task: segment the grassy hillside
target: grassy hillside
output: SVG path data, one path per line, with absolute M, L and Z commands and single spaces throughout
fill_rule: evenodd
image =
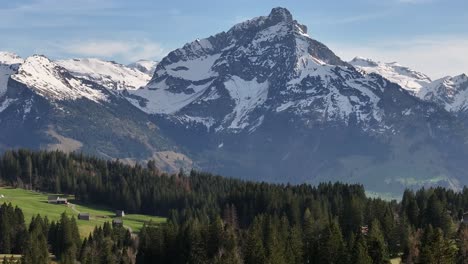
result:
M 47 196 L 50 194 L 34 192 L 26 190 L 7 187 L 0 187 L 0 198 L 2 194 L 4 197 L 0 199 L 0 204 L 11 202 L 13 206 L 17 206 L 23 210 L 27 224 L 30 221 L 32 216 L 39 214 L 42 216 L 47 216 L 51 220 L 58 220 L 63 212 L 65 212 L 69 215 L 74 215 L 76 219 L 79 211 L 89 213 L 91 218 L 90 221 L 78 220 L 77 221 L 81 236 L 86 236 L 97 226 L 101 225 L 105 222 L 111 222 L 115 214 L 112 209 L 97 206 L 76 204 L 70 205 L 59 205 L 47 203 Z M 146 215 L 128 214 L 123 219 L 125 227 L 130 228 L 134 232 L 138 232 L 145 222 L 161 223 L 167 219 L 160 217 L 155 217 Z M 69 201 L 73 203 L 73 196 L 68 196 Z

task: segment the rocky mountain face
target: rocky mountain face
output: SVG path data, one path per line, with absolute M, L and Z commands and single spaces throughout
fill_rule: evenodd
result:
M 388 63 L 376 62 L 370 59 L 357 57 L 350 62 L 351 65 L 365 73 L 375 73 L 380 75 L 388 80 L 397 84 L 415 96 L 421 99 L 429 102 L 433 102 L 450 112 L 458 114 L 465 113 L 468 107 L 468 94 L 467 90 L 468 84 L 467 76 L 463 74 L 454 77 L 449 76 L 433 81 L 426 75 L 403 66 L 396 63 Z
M 175 170 L 181 167 L 192 167 L 229 176 L 265 181 L 298 183 L 305 182 L 339 181 L 363 183 L 370 191 L 398 193 L 407 187 L 442 185 L 457 189 L 468 182 L 464 173 L 468 167 L 463 157 L 468 154 L 465 124 L 453 111 L 462 111 L 466 87 L 466 75 L 434 81 L 427 76 L 395 63 L 386 64 L 358 58 L 348 63 L 342 60 L 323 44 L 310 37 L 307 27 L 293 19 L 289 11 L 283 8 L 274 8 L 269 15 L 255 18 L 236 25 L 229 30 L 204 39 L 199 39 L 171 52 L 157 64 L 141 61 L 127 66 L 95 59 L 81 59 L 53 61 L 41 56 L 33 56 L 24 61 L 11 55 L 0 55 L 1 75 L 8 82 L 0 99 L 0 149 L 23 146 L 35 148 L 57 148 L 90 152 L 104 157 L 136 160 L 157 159 L 162 168 Z
M 466 152 L 466 146 L 458 143 L 464 142 L 465 128 L 456 128 L 457 119 L 435 104 L 418 99 L 414 95 L 430 78 L 396 64 L 380 66 L 402 77 L 400 82 L 390 81 L 380 72 L 363 71 L 355 62 L 345 63 L 323 44 L 309 37 L 305 26 L 294 20 L 288 10 L 276 7 L 268 16 L 260 17 L 238 24 L 226 32 L 192 42 L 170 53 L 158 65 L 151 81 L 146 87 L 129 92 L 127 96 L 134 105 L 157 118 L 163 130 L 172 135 L 175 141 L 187 147 L 201 168 L 226 175 L 277 182 L 314 182 L 334 180 L 364 183 L 369 189 L 379 191 L 400 191 L 407 186 L 439 184 L 457 188 L 465 180 L 458 169 L 466 167 L 459 156 Z
M 147 74 L 151 76 L 153 75 L 156 67 L 158 63 L 157 61 L 145 60 L 139 60 L 135 62 L 128 65 L 126 66 L 129 68 L 134 69 Z
M 426 75 L 424 73 L 418 72 L 407 67 L 401 65 L 395 62 L 389 63 L 378 62 L 368 59 L 360 57 L 356 57 L 351 61 L 349 63 L 358 69 L 366 73 L 374 73 L 378 74 L 382 76 L 388 80 L 395 83 L 399 85 L 413 94 L 418 96 L 421 91 L 425 87 L 433 81 Z
M 16 66 L 12 67 L 5 91 L 0 98 L 0 150 L 19 147 L 26 147 L 36 149 L 57 149 L 65 151 L 81 151 L 109 158 L 118 158 L 130 161 L 142 160 L 154 157 L 162 168 L 177 169 L 170 157 L 176 156 L 185 159 L 184 155 L 177 154 L 178 149 L 174 143 L 160 131 L 151 117 L 136 108 L 117 92 L 118 86 L 113 85 L 124 79 L 114 78 L 111 85 L 107 80 L 109 70 L 87 76 L 85 70 L 89 69 L 79 64 L 93 62 L 93 66 L 99 65 L 100 69 L 104 67 L 101 62 L 94 60 L 86 60 L 74 61 L 73 65 L 65 61 L 54 62 L 43 56 L 36 55 L 19 62 Z M 114 69 L 113 63 L 107 63 L 107 67 Z M 166 153 L 167 158 L 162 158 L 161 153 Z M 179 166 L 185 166 L 184 162 L 180 161 Z M 68 70 L 61 65 L 66 66 L 74 71 Z M 186 162 L 191 162 L 187 157 Z M 134 77 L 129 75 L 130 80 Z
M 16 72 L 21 64 L 24 62 L 22 58 L 15 54 L 6 52 L 0 52 L 0 96 L 4 95 L 7 89 L 8 79 L 9 81 L 10 76 Z
M 61 60 L 56 62 L 57 64 L 66 69 L 73 75 L 76 77 L 85 79 L 94 82 L 111 90 L 122 90 L 126 89 L 131 90 L 137 89 L 147 84 L 151 78 L 152 74 L 148 69 L 141 67 L 129 67 L 113 62 L 106 61 L 90 58 L 92 59 L 79 59 Z

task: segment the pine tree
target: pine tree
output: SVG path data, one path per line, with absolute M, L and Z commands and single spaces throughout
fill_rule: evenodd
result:
M 37 217 L 33 217 L 31 223 L 30 222 L 29 234 L 23 254 L 21 261 L 21 263 L 26 264 L 47 264 L 50 262 L 49 257 L 48 247 L 46 233 L 47 235 L 46 224 L 42 218 L 38 215 Z
M 248 231 L 247 238 L 244 251 L 245 253 L 245 263 L 248 264 L 266 263 L 267 259 L 265 249 L 263 243 L 263 233 L 262 228 L 263 230 L 262 223 L 260 217 L 255 217 L 252 225 Z
M 389 259 L 387 246 L 378 220 L 374 219 L 371 224 L 368 241 L 368 250 L 374 264 L 380 264 L 389 263 Z
M 215 220 L 210 223 L 209 230 L 207 245 L 207 253 L 209 258 L 212 258 L 219 253 L 222 241 L 223 241 L 224 228 L 224 224 L 220 217 L 218 216 Z
M 456 258 L 457 248 L 453 241 L 449 239 L 444 238 L 443 231 L 439 228 L 433 230 L 432 227 L 429 226 L 425 233 L 423 238 L 421 248 L 422 246 L 420 261 L 421 263 L 434 264 L 448 264 L 456 262 Z
M 321 263 L 328 263 L 332 264 L 339 263 L 348 263 L 343 239 L 339 226 L 338 222 L 334 220 L 330 222 L 330 225 L 324 231 L 320 240 L 320 255 Z
M 279 222 L 277 217 L 268 217 L 266 223 L 266 249 L 268 261 L 266 262 L 273 264 L 277 264 L 286 263 L 285 254 L 284 249 L 285 251 L 286 246 L 283 242 L 278 231 L 280 226 L 278 226 Z
M 55 245 L 56 247 L 55 251 L 57 255 L 62 263 L 73 263 L 78 256 L 81 245 L 78 229 L 75 218 L 70 219 L 64 212 L 61 216 L 60 222 L 57 223 L 57 240 Z
M 407 240 L 404 247 L 402 248 L 404 249 L 402 258 L 404 262 L 404 263 L 409 264 L 417 263 L 419 259 L 420 254 L 421 242 L 422 232 L 420 229 L 415 231 L 410 231 L 406 240 Z
M 373 264 L 372 259 L 369 255 L 366 241 L 362 235 L 359 235 L 354 243 L 354 247 L 352 248 L 351 259 L 351 263 L 368 264 Z
M 289 264 L 290 263 L 295 263 L 297 264 L 304 263 L 304 256 L 303 247 L 304 247 L 301 235 L 301 230 L 299 226 L 295 226 L 289 229 L 289 237 L 288 235 L 286 254 L 289 256 L 286 258 L 290 260 Z
M 457 234 L 458 245 L 457 262 L 459 264 L 468 264 L 468 226 L 464 224 L 461 224 Z

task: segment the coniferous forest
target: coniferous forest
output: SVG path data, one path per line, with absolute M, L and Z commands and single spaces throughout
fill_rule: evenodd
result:
M 211 175 L 194 171 L 170 175 L 160 171 L 151 160 L 146 165 L 127 165 L 119 161 L 110 161 L 80 154 L 68 154 L 57 152 L 19 150 L 5 152 L 0 158 L 0 177 L 2 185 L 55 193 L 73 194 L 82 203 L 98 204 L 134 213 L 167 216 L 167 223 L 156 225 L 149 222 L 136 237 L 123 228 L 106 225 L 97 228 L 85 239 L 80 238 L 75 218 L 64 214 L 56 223 L 38 215 L 27 226 L 21 209 L 5 204 L 0 207 L 0 254 L 22 254 L 22 263 L 49 263 L 49 253 L 55 255 L 61 263 L 187 263 L 390 263 L 390 258 L 401 257 L 403 263 L 468 263 L 468 227 L 460 222 L 468 207 L 468 188 L 458 192 L 442 188 L 406 190 L 400 202 L 366 197 L 363 186 L 338 183 L 324 183 L 317 186 L 306 185 L 285 185 L 251 182 Z M 4 263 L 14 262 L 5 258 Z

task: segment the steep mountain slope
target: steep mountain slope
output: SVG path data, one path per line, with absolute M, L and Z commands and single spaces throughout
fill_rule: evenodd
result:
M 415 71 L 407 67 L 401 65 L 395 62 L 390 63 L 376 62 L 370 59 L 360 57 L 356 57 L 352 61 L 348 62 L 355 67 L 367 73 L 374 73 L 378 74 L 391 81 L 399 85 L 413 94 L 417 96 L 422 89 L 432 82 L 430 78 L 426 75 L 420 72 Z
M 19 147 L 57 149 L 68 151 L 81 151 L 94 154 L 108 158 L 117 158 L 133 160 L 142 160 L 151 158 L 161 152 L 173 152 L 178 150 L 175 144 L 162 134 L 151 118 L 133 106 L 123 97 L 103 86 L 85 79 L 78 78 L 56 63 L 43 56 L 36 55 L 26 59 L 19 67 L 16 73 L 10 76 L 6 93 L 0 97 L 1 110 L 0 115 L 0 150 Z M 170 162 L 159 159 L 159 165 L 163 168 L 171 166 Z
M 468 77 L 464 74 L 462 74 L 457 76 L 451 77 L 450 76 L 439 79 L 427 85 L 418 95 L 425 100 L 437 103 L 443 107 L 448 111 L 455 112 L 466 112 L 468 109 Z
M 144 73 L 148 74 L 152 76 L 158 63 L 157 61 L 145 60 L 139 60 L 135 62 L 128 65 L 127 66 L 127 67 L 138 70 Z
M 468 107 L 468 94 L 467 90 L 468 84 L 467 76 L 463 74 L 453 77 L 449 76 L 433 81 L 426 75 L 403 66 L 397 63 L 387 63 L 377 62 L 367 59 L 357 57 L 349 63 L 358 69 L 366 73 L 375 73 L 380 75 L 388 80 L 397 84 L 417 97 L 428 102 L 433 102 L 444 108 L 448 111 L 458 113 L 465 112 Z
M 364 183 L 370 190 L 399 192 L 405 187 L 439 184 L 458 188 L 466 179 L 461 174 L 467 166 L 460 158 L 467 153 L 464 128 L 458 128 L 456 118 L 436 105 L 419 100 L 396 84 L 388 81 L 377 74 L 364 72 L 343 61 L 323 44 L 311 38 L 307 33 L 307 28 L 294 20 L 288 10 L 275 7 L 268 16 L 259 17 L 236 25 L 226 32 L 192 42 L 170 53 L 158 65 L 151 81 L 146 87 L 126 93 L 126 97 L 136 106 L 157 118 L 161 128 L 178 142 L 189 148 L 202 168 L 227 175 L 279 182 L 314 182 L 336 180 Z M 392 71 L 404 71 L 402 67 Z M 422 75 L 410 78 L 426 78 Z
M 182 122 L 193 122 L 205 125 L 210 130 L 236 132 L 248 130 L 252 131 L 262 123 L 264 116 L 257 114 L 267 110 L 271 112 L 294 111 L 298 115 L 315 115 L 324 121 L 341 119 L 347 121 L 354 112 L 358 113 L 359 121 L 378 121 L 380 113 L 375 105 L 379 88 L 340 59 L 324 45 L 308 37 L 306 27 L 293 20 L 291 14 L 286 10 L 279 8 L 273 10 L 270 16 L 257 18 L 237 25 L 227 32 L 202 40 L 197 40 L 169 54 L 158 66 L 152 80 L 146 88 L 135 91 L 131 93 L 142 98 L 133 102 L 146 112 L 156 114 L 174 114 L 171 116 Z M 349 78 L 351 82 L 340 82 L 335 86 L 335 79 Z M 307 89 L 302 89 L 306 81 L 317 84 Z M 349 94 L 340 93 L 340 89 L 349 90 Z M 319 107 L 327 104 L 327 108 Z
M 118 63 L 91 58 L 81 59 L 61 60 L 56 62 L 56 63 L 69 71 L 73 75 L 76 77 L 85 79 L 94 82 L 112 90 L 121 90 L 126 89 L 131 90 L 139 88 L 146 85 L 151 78 L 151 73 L 144 69 L 134 68 L 119 64 Z
M 261 16 L 236 25 L 229 30 L 204 39 L 198 39 L 170 53 L 158 63 L 151 78 L 153 63 L 142 61 L 127 66 L 95 59 L 79 59 L 54 62 L 43 56 L 33 56 L 24 60 L 12 54 L 0 54 L 0 64 L 4 86 L 0 99 L 0 151 L 12 147 L 43 148 L 82 151 L 109 158 L 119 158 L 132 161 L 155 158 L 162 169 L 175 170 L 181 167 L 195 167 L 232 176 L 266 181 L 299 183 L 304 182 L 341 181 L 362 183 L 373 192 L 400 192 L 407 187 L 442 185 L 457 189 L 468 182 L 465 172 L 468 168 L 464 158 L 468 154 L 466 121 L 449 111 L 463 111 L 467 79 L 464 75 L 432 82 L 427 76 L 394 63 L 388 64 L 357 58 L 349 63 L 342 60 L 323 44 L 309 37 L 306 26 L 296 21 L 286 8 L 274 8 L 268 16 Z
M 0 96 L 2 96 L 6 91 L 9 78 L 11 75 L 17 72 L 19 65 L 23 63 L 23 59 L 21 58 L 17 55 L 12 53 L 4 52 L 0 52 Z M 1 106 L 0 108 L 0 113 L 1 111 Z

